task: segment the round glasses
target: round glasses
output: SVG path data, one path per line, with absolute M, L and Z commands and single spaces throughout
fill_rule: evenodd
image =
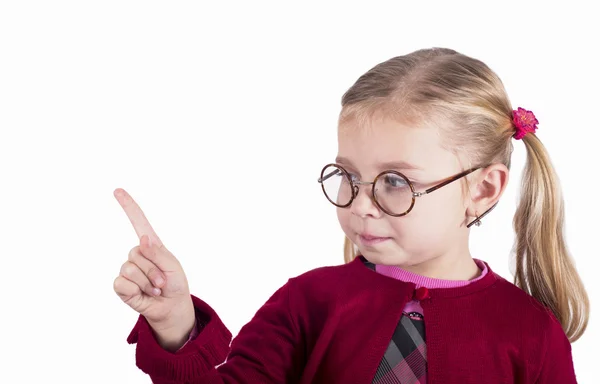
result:
M 416 198 L 428 194 L 473 172 L 481 167 L 469 169 L 449 178 L 434 186 L 422 192 L 417 192 L 409 179 L 401 173 L 393 170 L 384 171 L 377 175 L 374 181 L 370 182 L 361 181 L 338 164 L 328 164 L 322 170 L 318 181 L 321 185 L 326 198 L 334 205 L 342 208 L 350 206 L 358 194 L 360 185 L 372 185 L 372 198 L 379 209 L 391 216 L 397 217 L 407 215 L 414 207 Z

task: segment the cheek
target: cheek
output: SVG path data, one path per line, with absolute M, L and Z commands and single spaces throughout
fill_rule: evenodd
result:
M 341 227 L 348 237 L 348 235 L 350 230 L 350 226 L 351 214 L 349 209 L 340 208 L 336 208 L 336 211 L 339 223 Z
M 406 255 L 410 255 L 411 260 L 416 263 L 427 259 L 440 248 L 440 242 L 445 237 L 444 233 L 446 225 L 433 217 L 429 216 L 429 212 L 416 212 L 413 210 L 406 216 L 398 218 L 390 222 L 390 226 L 396 237 L 396 242 L 400 248 Z
M 395 218 L 391 218 L 388 220 L 389 226 L 392 231 L 396 237 L 404 242 L 420 241 L 420 233 L 422 232 L 423 224 L 421 218 L 415 214 L 414 208 L 408 215 L 401 217 Z
M 447 223 L 456 221 L 465 210 L 460 189 L 458 188 L 453 188 L 439 194 L 438 196 L 430 196 L 432 197 L 431 201 L 428 201 L 423 208 L 427 210 L 427 214 L 431 216 L 437 217 L 438 221 Z
M 417 198 L 412 211 L 405 217 L 406 221 L 406 225 L 403 224 L 401 228 L 408 232 L 413 238 L 423 240 L 431 239 L 432 236 L 438 237 L 446 233 L 449 229 L 457 226 L 464 214 L 465 210 L 462 204 L 460 188 L 456 192 L 450 189 L 446 191 L 440 190 L 421 198 Z
M 413 209 L 405 216 L 390 220 L 390 225 L 396 233 L 410 241 L 425 241 L 433 235 L 438 234 L 446 230 L 450 222 L 454 222 L 458 216 L 459 212 L 460 202 L 454 193 L 440 193 L 444 191 L 436 191 L 433 194 L 416 199 Z

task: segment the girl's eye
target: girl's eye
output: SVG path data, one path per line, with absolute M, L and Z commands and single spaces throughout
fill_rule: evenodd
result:
M 384 179 L 386 185 L 395 188 L 403 188 L 407 186 L 408 185 L 405 179 L 401 177 L 396 175 L 390 174 L 391 175 L 386 175 Z

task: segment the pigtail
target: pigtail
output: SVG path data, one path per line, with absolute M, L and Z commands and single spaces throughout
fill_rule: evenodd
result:
M 588 324 L 589 312 L 589 299 L 565 244 L 564 228 L 564 203 L 558 178 L 545 148 L 534 133 L 529 133 L 522 138 L 527 150 L 527 159 L 522 178 L 521 197 L 513 222 L 516 233 L 515 251 L 516 255 L 516 270 L 514 283 L 549 308 L 554 314 L 571 342 L 576 341 L 584 332 Z
M 353 260 L 355 259 L 358 254 L 357 250 L 355 246 L 352 242 L 352 241 L 347 238 L 349 237 L 345 237 L 344 244 L 344 261 L 345 263 L 349 263 Z

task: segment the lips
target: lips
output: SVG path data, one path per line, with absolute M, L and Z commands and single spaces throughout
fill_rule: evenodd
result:
M 381 236 L 377 236 L 365 233 L 363 234 L 359 234 L 360 237 L 365 239 L 368 240 L 372 240 L 386 238 L 386 237 Z
M 378 236 L 366 233 L 362 233 L 364 234 L 359 234 L 359 239 L 362 244 L 367 245 L 373 245 L 381 243 L 390 239 L 391 238 L 387 237 Z

